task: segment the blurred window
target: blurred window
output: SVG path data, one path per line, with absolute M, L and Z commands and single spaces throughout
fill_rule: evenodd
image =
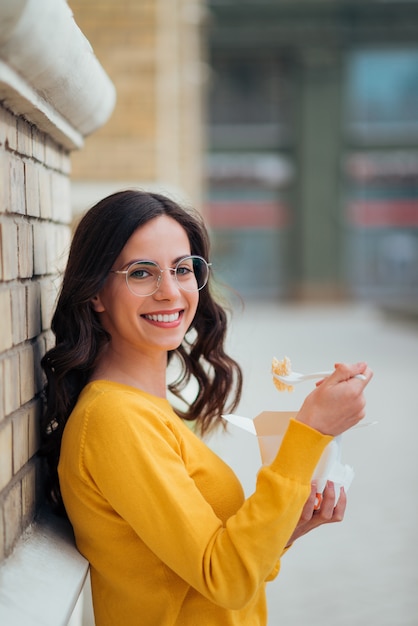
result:
M 273 58 L 262 59 L 258 58 L 219 58 L 215 59 L 215 70 L 211 92 L 211 123 L 220 124 L 241 124 L 245 123 L 256 124 L 277 123 L 284 114 L 284 102 L 285 96 L 281 79 L 282 70 L 278 61 Z
M 291 71 L 285 58 L 279 57 L 277 51 L 267 51 L 221 54 L 214 50 L 211 61 L 212 67 L 209 114 L 209 152 L 207 161 L 208 193 L 206 213 L 212 232 L 214 265 L 221 280 L 247 296 L 276 297 L 287 289 L 284 259 L 286 252 L 286 232 L 290 222 L 288 194 L 294 180 L 294 167 L 292 153 L 291 96 Z
M 214 53 L 212 59 L 213 70 L 210 93 L 209 119 L 210 141 L 213 147 L 220 149 L 234 149 L 255 150 L 287 148 L 291 142 L 291 92 L 290 69 L 286 59 L 274 54 L 243 56 L 224 56 Z
M 347 125 L 351 136 L 360 140 L 393 141 L 418 139 L 418 50 L 386 50 L 365 50 L 352 53 L 349 57 L 348 64 L 347 99 Z
M 374 296 L 388 304 L 396 300 L 402 303 L 416 302 L 418 293 L 418 49 L 357 50 L 349 55 L 347 68 L 345 125 L 347 146 L 343 161 L 343 172 L 345 183 L 345 218 L 349 229 L 346 244 L 346 264 L 348 277 L 355 292 L 368 297 Z

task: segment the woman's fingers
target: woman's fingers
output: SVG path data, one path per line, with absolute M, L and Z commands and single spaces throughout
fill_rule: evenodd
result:
M 373 373 L 365 362 L 361 362 L 353 365 L 343 364 L 337 364 L 335 371 L 320 384 L 305 400 L 297 417 L 301 421 L 316 429 L 324 434 L 335 436 L 340 434 L 358 423 L 365 415 L 365 409 L 366 403 L 364 393 L 364 389 L 372 377 Z M 355 378 L 359 373 L 363 375 L 363 379 Z
M 309 521 L 312 517 L 314 512 L 317 495 L 317 485 L 315 481 L 311 485 L 311 492 L 303 508 L 300 519 L 303 522 Z
M 356 381 L 362 381 L 362 388 L 366 387 L 372 376 L 372 372 L 365 362 L 358 362 L 358 363 L 349 365 L 345 363 L 335 363 L 335 372 L 327 379 L 331 382 L 336 383 L 347 381 L 354 378 L 359 375 L 365 378 L 356 378 Z
M 334 509 L 334 521 L 342 521 L 344 517 L 345 512 L 347 503 L 347 499 L 345 490 L 342 486 L 340 489 L 340 493 L 339 498 L 336 505 Z
M 322 525 L 342 521 L 344 517 L 347 502 L 345 492 L 343 488 L 340 489 L 340 494 L 337 502 L 335 505 L 335 487 L 332 481 L 328 481 L 322 495 L 321 505 L 319 509 L 315 509 L 315 504 L 317 493 L 317 485 L 315 481 L 311 484 L 311 492 L 304 506 L 298 523 L 287 544 L 287 546 L 291 545 L 295 540 Z
M 346 508 L 347 500 L 344 488 L 340 488 L 339 496 L 336 504 L 336 495 L 335 486 L 332 481 L 328 481 L 322 495 L 322 500 L 320 508 L 315 514 L 319 519 L 317 520 L 319 524 L 338 522 L 343 520 Z

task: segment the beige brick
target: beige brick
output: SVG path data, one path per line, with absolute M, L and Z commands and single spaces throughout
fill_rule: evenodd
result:
M 38 353 L 40 358 L 44 357 L 43 356 L 49 348 L 47 348 L 47 344 L 49 344 L 49 335 L 53 335 L 52 331 L 48 330 L 46 331 L 42 331 L 42 333 L 37 337 L 38 349 Z
M 35 275 L 40 275 L 62 273 L 65 267 L 70 246 L 71 232 L 68 226 L 49 223 L 36 223 L 33 225 L 34 245 L 34 271 Z
M 46 136 L 45 143 L 45 164 L 48 168 L 59 171 L 61 170 L 61 150 L 59 146 L 48 136 Z
M 10 159 L 9 166 L 10 192 L 10 197 L 9 212 L 13 213 L 24 214 L 26 213 L 26 211 L 24 177 L 24 165 L 23 160 L 17 157 L 15 157 Z
M 32 127 L 32 154 L 34 159 L 41 163 L 45 163 L 45 134 L 35 127 Z
M 51 321 L 57 298 L 60 281 L 57 277 L 47 277 L 40 282 L 41 292 L 41 311 L 42 329 L 47 331 L 50 327 Z
M 49 234 L 47 231 L 47 225 L 40 222 L 33 223 L 33 239 L 34 269 L 34 274 L 39 276 L 48 273 L 47 256 L 46 252 L 47 248 L 47 238 Z
M 12 425 L 11 421 L 8 421 L 0 426 L 0 491 L 4 489 L 8 484 L 12 477 Z
M 52 206 L 52 216 L 55 221 L 67 224 L 71 223 L 72 216 L 71 201 L 70 180 L 66 176 L 53 172 L 51 180 Z
M 46 253 L 47 271 L 48 274 L 57 274 L 60 264 L 59 256 L 63 254 L 63 250 L 60 246 L 59 238 L 60 226 L 53 223 L 49 223 L 44 225 Z
M 14 279 L 18 277 L 18 254 L 17 231 L 17 224 L 10 218 L 4 218 L 2 222 L 0 222 L 0 279 L 5 281 Z
M 45 383 L 43 370 L 41 366 L 41 361 L 45 353 L 45 341 L 43 336 L 38 336 L 33 344 L 34 362 L 35 389 L 35 394 L 40 393 L 43 389 Z
M 71 158 L 70 153 L 66 151 L 63 149 L 62 153 L 61 166 L 61 170 L 63 174 L 69 177 L 71 173 L 72 169 L 71 162 Z
M 19 360 L 18 353 L 14 352 L 5 356 L 3 363 L 4 389 L 4 401 L 5 415 L 8 416 L 20 407 L 20 391 L 19 368 Z
M 45 352 L 49 350 L 55 346 L 55 337 L 52 331 L 51 330 L 47 330 L 44 334 L 45 344 Z
M 36 468 L 33 463 L 28 465 L 27 471 L 22 479 L 22 518 L 25 525 L 31 522 L 35 514 L 36 506 Z
M 9 555 L 13 548 L 22 531 L 22 502 L 21 483 L 19 482 L 13 486 L 5 498 L 4 507 L 5 552 Z
M 35 394 L 35 366 L 33 346 L 29 344 L 20 348 L 19 353 L 20 392 L 20 404 L 22 405 L 31 400 Z
M 16 345 L 23 342 L 27 339 L 27 331 L 26 290 L 25 286 L 19 284 L 12 288 L 10 292 L 11 298 L 12 328 L 13 345 Z
M 12 322 L 11 313 L 11 303 L 10 290 L 5 288 L 0 289 L 0 318 L 1 322 L 0 331 L 0 351 L 3 351 L 9 348 L 13 345 Z
M 67 226 L 61 225 L 55 225 L 54 230 L 55 238 L 54 236 L 55 244 L 55 258 L 50 258 L 50 268 L 51 266 L 56 273 L 63 274 L 66 266 L 71 242 L 71 231 Z
M 0 501 L 0 562 L 4 559 L 6 555 L 5 550 L 5 541 L 4 520 L 4 505 L 5 504 Z
M 33 282 L 26 284 L 26 308 L 27 330 L 27 338 L 31 339 L 40 334 L 41 330 L 41 288 L 39 282 Z
M 39 166 L 32 162 L 26 162 L 24 166 L 25 168 L 25 185 L 26 207 L 27 216 L 40 217 L 39 187 Z
M 22 155 L 28 157 L 32 157 L 32 138 L 31 125 L 23 118 L 19 117 L 17 120 L 17 152 Z
M 4 398 L 5 380 L 4 375 L 4 371 L 3 360 L 0 360 L 0 422 L 4 419 L 5 415 Z
M 7 135 L 8 126 L 10 122 L 9 119 L 10 113 L 0 105 L 0 146 L 5 147 L 5 143 Z
M 42 406 L 42 402 L 39 398 L 29 405 L 28 412 L 28 454 L 31 459 L 38 451 L 40 446 L 40 431 L 39 427 L 41 416 Z
M 10 182 L 8 176 L 8 156 L 0 146 L 0 215 L 6 212 L 8 207 Z M 0 109 L 1 112 L 1 106 Z
M 17 118 L 9 111 L 7 111 L 6 124 L 6 133 L 5 144 L 6 148 L 12 151 L 16 151 L 17 147 Z
M 12 418 L 12 444 L 13 448 L 12 463 L 13 474 L 15 475 L 27 462 L 29 458 L 29 441 L 28 430 L 29 418 L 28 411 L 20 411 Z
M 18 254 L 19 276 L 21 278 L 30 278 L 33 274 L 33 228 L 31 223 L 22 220 L 22 221 L 18 223 Z
M 52 215 L 52 211 L 51 184 L 51 172 L 44 168 L 40 168 L 38 174 L 39 172 L 39 192 L 40 212 L 40 216 L 45 219 L 51 219 Z

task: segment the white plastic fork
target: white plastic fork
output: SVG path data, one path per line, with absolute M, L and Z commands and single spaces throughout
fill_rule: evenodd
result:
M 273 377 L 278 380 L 287 385 L 293 385 L 307 380 L 316 379 L 321 379 L 330 376 L 334 371 L 326 371 L 304 374 L 293 371 L 286 375 L 280 375 L 273 373 Z M 366 377 L 362 374 L 359 374 L 354 376 L 354 377 L 365 381 Z

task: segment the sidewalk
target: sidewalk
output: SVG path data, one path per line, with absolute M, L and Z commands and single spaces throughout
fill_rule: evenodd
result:
M 372 623 L 381 626 L 418 626 L 418 552 L 417 539 L 418 505 L 418 321 L 391 319 L 366 306 L 297 306 L 250 303 L 243 313 L 234 313 L 230 343 L 230 350 L 244 368 L 245 388 L 238 414 L 254 416 L 264 409 L 296 410 L 312 387 L 308 382 L 295 388 L 293 393 L 278 393 L 271 382 L 269 371 L 272 357 L 282 358 L 287 355 L 296 371 L 311 371 L 331 368 L 335 362 L 366 360 L 374 371 L 374 377 L 367 390 L 368 410 L 367 421 L 378 420 L 378 425 L 345 434 L 343 441 L 343 461 L 354 467 L 355 477 L 349 492 L 348 509 L 343 523 L 321 528 L 300 539 L 283 559 L 281 575 L 268 588 L 270 613 L 269 626 L 368 626 Z M 230 434 L 215 437 L 211 444 L 236 470 L 248 495 L 253 487 L 258 465 L 258 448 L 254 437 L 230 426 Z

